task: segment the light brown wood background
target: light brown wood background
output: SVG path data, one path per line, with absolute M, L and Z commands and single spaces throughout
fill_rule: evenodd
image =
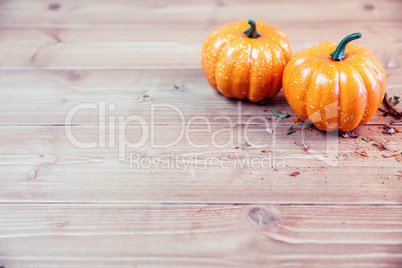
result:
M 223 1 L 96 1 L 0 0 L 0 236 L 0 267 L 152 267 L 161 266 L 184 267 L 301 267 L 402 267 L 402 261 L 402 165 L 393 158 L 382 158 L 383 153 L 360 137 L 374 137 L 396 151 L 402 151 L 401 134 L 385 135 L 381 126 L 393 120 L 378 113 L 368 124 L 358 128 L 359 139 L 332 138 L 316 130 L 285 135 L 293 120 L 293 115 L 276 123 L 273 136 L 268 134 L 262 121 L 255 121 L 248 136 L 256 144 L 269 144 L 262 149 L 273 150 L 271 154 L 262 153 L 260 148 L 244 146 L 245 123 L 253 116 L 271 115 L 270 107 L 292 114 L 282 93 L 261 105 L 241 101 L 241 119 L 237 122 L 239 102 L 227 99 L 210 88 L 203 75 L 200 64 L 200 52 L 203 41 L 211 31 L 228 22 L 246 19 L 264 20 L 286 31 L 295 52 L 326 40 L 340 41 L 347 33 L 362 32 L 364 37 L 355 42 L 371 49 L 386 69 L 388 95 L 402 95 L 402 0 L 368 1 Z M 86 142 L 98 140 L 99 121 L 97 111 L 83 110 L 74 117 L 72 126 L 66 126 L 65 116 L 77 103 L 100 103 L 115 104 L 117 110 L 107 116 L 140 116 L 155 129 L 156 143 L 174 141 L 183 125 L 177 113 L 170 109 L 159 110 L 151 122 L 152 104 L 171 104 L 182 111 L 186 123 L 197 114 L 210 120 L 212 131 L 222 131 L 215 139 L 223 145 L 230 130 L 241 137 L 233 146 L 217 148 L 210 144 L 211 134 L 191 132 L 191 141 L 208 146 L 201 149 L 193 148 L 185 137 L 171 148 L 157 149 L 152 146 L 149 139 L 143 147 L 126 151 L 151 159 L 171 156 L 189 160 L 196 152 L 203 158 L 227 158 L 233 163 L 237 156 L 248 156 L 258 159 L 274 155 L 286 165 L 263 168 L 231 166 L 224 169 L 197 165 L 193 160 L 185 172 L 178 168 L 157 169 L 154 173 L 152 168 L 130 168 L 127 158 L 119 159 L 117 147 L 79 149 L 68 141 L 64 128 L 71 127 L 76 138 Z M 332 166 L 303 151 L 295 142 L 303 140 L 320 153 L 327 144 L 333 145 L 324 157 L 331 160 Z M 142 131 L 138 125 L 130 124 L 125 131 L 128 139 L 134 141 Z M 193 121 L 191 129 L 206 129 L 205 121 Z M 226 116 L 237 123 L 233 127 L 225 120 L 216 116 Z M 369 158 L 353 153 L 365 149 Z M 301 172 L 296 178 L 288 175 L 294 172 Z

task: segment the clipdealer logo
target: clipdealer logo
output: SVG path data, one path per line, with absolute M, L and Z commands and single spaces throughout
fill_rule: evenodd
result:
M 184 155 L 172 153 L 165 155 L 153 157 L 144 157 L 137 153 L 130 153 L 128 160 L 131 169 L 146 169 L 154 173 L 159 170 L 174 169 L 178 170 L 182 173 L 187 172 L 190 168 L 195 169 L 199 168 L 218 169 L 227 169 L 232 168 L 239 169 L 248 168 L 257 169 L 262 168 L 266 169 L 271 168 L 284 168 L 286 165 L 285 159 L 281 157 L 278 157 L 274 154 L 270 154 L 262 157 L 249 154 L 250 153 L 235 153 L 228 156 L 222 156 L 222 157 L 200 153 L 193 153 Z
M 74 106 L 67 112 L 65 119 L 65 135 L 68 141 L 76 147 L 85 149 L 102 148 L 117 148 L 119 160 L 130 162 L 130 167 L 144 168 L 148 166 L 161 167 L 164 162 L 167 167 L 167 157 L 162 161 L 160 156 L 141 156 L 138 152 L 139 148 L 162 149 L 172 148 L 184 140 L 192 149 L 218 149 L 231 148 L 244 143 L 255 149 L 264 148 L 276 148 L 281 141 L 277 129 L 280 119 L 273 116 L 269 119 L 261 115 L 257 116 L 248 116 L 244 123 L 242 116 L 242 102 L 237 101 L 237 118 L 221 115 L 210 118 L 200 115 L 196 115 L 186 119 L 185 115 L 180 108 L 171 104 L 150 104 L 149 109 L 143 109 L 149 112 L 149 116 L 145 113 L 141 116 L 136 114 L 127 116 L 116 112 L 117 108 L 115 104 L 103 102 L 95 103 L 81 103 Z M 91 141 L 83 141 L 74 135 L 73 128 L 76 126 L 73 119 L 88 113 L 96 113 L 98 124 L 97 138 Z M 169 141 L 156 143 L 156 137 L 168 135 L 157 129 L 156 119 L 169 113 L 179 118 L 175 135 L 169 133 Z M 337 161 L 329 160 L 328 153 L 334 153 L 334 145 L 338 145 L 331 135 L 327 135 L 325 152 L 311 150 L 307 153 L 329 165 L 337 165 Z M 250 133 L 261 132 L 261 128 L 273 130 L 273 134 L 267 135 L 267 139 L 260 139 L 257 143 L 249 137 Z M 210 166 L 210 160 L 194 156 L 186 159 L 194 164 L 204 161 L 206 166 Z M 129 126 L 135 126 L 135 142 L 132 136 L 128 139 L 126 133 Z M 192 134 L 203 136 L 202 141 L 192 138 Z M 228 166 L 224 163 L 212 166 Z M 301 136 L 304 140 L 304 132 Z M 169 162 L 175 160 L 170 158 Z M 180 158 L 179 154 L 176 158 Z

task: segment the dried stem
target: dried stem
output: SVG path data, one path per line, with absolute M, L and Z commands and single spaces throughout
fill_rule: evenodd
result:
M 391 103 L 390 105 L 387 93 L 385 93 L 383 101 L 388 113 L 389 114 L 393 116 L 398 118 L 402 117 L 402 112 L 399 112 L 398 110 L 391 106 Z

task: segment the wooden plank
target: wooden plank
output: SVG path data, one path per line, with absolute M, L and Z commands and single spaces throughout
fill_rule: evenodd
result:
M 52 44 L 61 43 L 65 44 L 88 43 L 103 45 L 137 46 L 151 44 L 156 44 L 160 46 L 169 46 L 177 44 L 200 45 L 211 32 L 222 25 L 207 28 L 203 25 L 196 25 L 189 27 L 185 25 L 179 26 L 172 26 L 168 20 L 166 23 L 157 27 L 153 25 L 135 25 L 125 28 L 69 28 L 59 27 L 45 28 L 41 26 L 31 27 L 19 27 L 4 25 L 0 24 L 0 43 L 17 44 L 29 43 L 34 45 L 43 44 Z M 275 26 L 280 27 L 286 34 L 290 40 L 295 52 L 302 48 L 309 47 L 317 44 L 326 40 L 331 40 L 338 43 L 347 33 L 356 32 L 361 32 L 364 36 L 355 42 L 362 45 L 368 46 L 372 50 L 397 49 L 390 46 L 396 45 L 400 42 L 398 33 L 402 27 L 402 22 L 379 23 L 371 22 L 363 23 L 359 22 L 349 23 L 341 22 L 336 24 L 325 22 L 319 24 L 310 22 L 299 22 L 297 27 L 293 24 L 288 22 L 284 22 Z M 149 33 L 149 35 L 139 34 L 144 32 Z M 331 31 L 327 30 L 331 27 Z
M 153 25 L 134 25 L 127 28 L 60 28 L 56 27 L 49 29 L 41 27 L 31 28 L 17 28 L 0 24 L 0 41 L 3 45 L 30 46 L 33 53 L 40 51 L 39 53 L 41 57 L 45 56 L 48 50 L 53 50 L 66 45 L 75 45 L 99 47 L 107 47 L 103 49 L 136 49 L 137 52 L 145 47 L 154 47 L 154 54 L 167 49 L 183 45 L 191 48 L 196 55 L 200 54 L 200 48 L 207 35 L 220 26 L 206 28 L 202 25 L 195 25 L 191 27 L 182 26 L 178 27 L 170 25 L 168 21 L 157 28 Z M 382 24 L 378 23 L 339 23 L 335 25 L 331 23 L 298 23 L 299 27 L 295 27 L 292 23 L 284 22 L 278 25 L 289 37 L 294 53 L 304 48 L 310 47 L 326 40 L 338 42 L 348 33 L 359 32 L 363 33 L 363 38 L 355 42 L 368 47 L 378 56 L 386 68 L 388 57 L 393 54 L 397 56 L 400 52 L 400 45 L 399 34 L 402 28 L 402 22 L 398 22 Z M 179 63 L 184 60 L 179 56 L 173 63 Z M 118 51 L 113 51 L 110 55 L 117 55 Z M 150 32 L 146 35 L 140 33 L 143 32 Z M 35 57 L 33 61 L 41 60 Z M 92 59 L 87 56 L 87 60 Z
M 207 1 L 169 1 L 169 3 L 151 1 L 147 2 L 129 1 L 84 1 L 74 0 L 70 1 L 64 0 L 53 3 L 44 0 L 27 3 L 21 0 L 20 1 L 1 1 L 1 9 L 0 24 L 6 25 L 25 26 L 49 25 L 70 26 L 92 25 L 96 26 L 131 25 L 140 25 L 151 24 L 157 26 L 163 24 L 167 21 L 173 25 L 196 25 L 221 24 L 241 18 L 268 19 L 274 22 L 285 22 L 289 21 L 297 24 L 301 22 L 312 22 L 316 23 L 325 22 L 335 23 L 340 22 L 378 22 L 401 21 L 399 13 L 402 7 L 401 1 L 391 0 L 378 2 L 371 4 L 363 0 L 353 1 L 341 1 L 335 2 L 314 0 L 307 3 L 302 3 L 296 0 L 284 1 L 277 0 L 273 1 L 216 1 L 211 0 Z
M 133 144 L 143 139 L 142 133 L 146 129 L 133 125 L 111 139 L 117 143 L 111 145 L 106 127 L 105 146 L 101 145 L 98 126 L 72 126 L 73 138 L 67 135 L 63 126 L 0 127 L 1 156 L 0 160 L 2 183 L 0 202 L 131 202 L 135 203 L 152 202 L 262 203 L 321 203 L 398 204 L 402 201 L 400 193 L 402 189 L 401 176 L 402 165 L 394 158 L 383 158 L 381 154 L 389 154 L 360 139 L 340 139 L 336 136 L 327 136 L 319 131 L 300 131 L 286 136 L 289 126 L 281 125 L 274 127 L 274 133 L 269 135 L 261 125 L 251 126 L 247 131 L 243 126 L 233 127 L 214 125 L 208 133 L 206 125 L 189 126 L 183 133 L 178 125 L 160 125 L 155 128 L 153 144 L 149 131 L 144 140 L 145 144 Z M 370 126 L 359 128 L 361 137 L 375 136 L 393 150 L 402 151 L 401 135 L 386 136 Z M 82 142 L 98 142 L 97 147 L 85 149 L 73 139 Z M 310 145 L 312 150 L 305 152 L 295 141 Z M 370 157 L 362 157 L 354 152 L 365 150 Z M 245 146 L 245 135 L 252 146 Z M 271 153 L 262 153 L 262 149 L 271 150 Z M 299 172 L 298 177 L 289 176 L 295 172 Z M 133 143 L 128 145 L 126 139 Z
M 116 31 L 112 29 L 104 30 L 49 30 L 41 29 L 16 31 L 4 28 L 0 33 L 4 33 L 3 41 L 0 42 L 1 70 L 14 69 L 109 69 L 176 68 L 200 68 L 200 53 L 203 41 L 212 30 L 205 31 L 195 31 L 176 29 L 171 29 L 166 31 L 166 27 L 155 31 L 149 26 L 144 29 L 136 28 L 129 30 L 120 30 Z M 329 34 L 327 28 L 318 28 L 310 24 L 300 25 L 305 29 L 299 30 L 291 25 L 285 25 L 281 27 L 289 36 L 294 52 L 317 44 L 327 40 L 338 42 L 348 33 L 359 31 L 363 32 L 364 38 L 356 42 L 371 49 L 384 67 L 396 67 L 402 62 L 400 41 L 399 34 L 402 29 L 402 24 L 380 27 L 355 25 L 349 26 L 341 25 L 335 28 Z M 139 31 L 152 32 L 153 38 L 146 35 L 138 35 Z M 333 27 L 330 23 L 327 27 Z
M 334 2 L 314 0 L 307 3 L 296 1 L 180 1 L 94 1 L 64 0 L 52 2 L 46 1 L 0 0 L 0 115 L 0 176 L 2 183 L 0 196 L 0 267 L 196 267 L 257 267 L 280 266 L 335 267 L 357 266 L 366 267 L 398 267 L 402 265 L 401 197 L 402 164 L 394 158 L 383 158 L 381 154 L 390 154 L 360 139 L 364 137 L 380 139 L 394 152 L 402 151 L 402 134 L 386 135 L 381 127 L 392 119 L 377 113 L 370 124 L 358 128 L 359 139 L 345 139 L 315 130 L 308 131 L 296 126 L 297 133 L 286 135 L 294 117 L 278 121 L 268 109 L 273 107 L 291 113 L 282 93 L 272 100 L 257 104 L 241 101 L 241 113 L 237 101 L 224 98 L 209 87 L 200 69 L 200 48 L 205 37 L 214 29 L 225 23 L 243 18 L 263 19 L 283 29 L 290 38 L 294 52 L 328 39 L 338 41 L 350 32 L 363 32 L 364 38 L 355 42 L 371 48 L 387 72 L 387 92 L 391 95 L 402 95 L 401 61 L 402 1 L 392 0 L 370 3 L 363 0 Z M 68 112 L 78 103 L 113 104 L 116 110 L 106 112 L 105 129 L 97 110 L 83 109 L 69 122 L 64 121 Z M 144 118 L 144 127 L 132 122 L 125 128 L 110 132 L 111 120 L 133 116 Z M 182 111 L 184 123 L 175 109 L 162 109 L 152 117 L 152 105 L 167 105 Z M 94 148 L 83 148 L 71 139 L 68 128 L 80 142 L 99 142 Z M 120 145 L 126 140 L 136 143 L 146 131 L 144 144 L 136 148 Z M 174 144 L 161 148 L 157 146 L 175 140 Z M 363 150 L 370 156 L 364 157 L 355 152 Z M 311 146 L 310 151 L 303 150 L 302 143 Z M 262 115 L 270 115 L 274 119 L 266 120 Z M 254 115 L 260 117 L 247 125 Z M 266 127 L 274 129 L 272 134 L 267 133 Z M 193 121 L 194 116 L 204 116 Z
M 262 116 L 266 115 L 273 116 L 269 108 L 277 108 L 292 115 L 288 118 L 276 123 L 290 125 L 293 121 L 293 114 L 282 92 L 273 99 L 257 104 L 244 101 L 240 102 L 233 99 L 229 99 L 212 89 L 208 84 L 201 70 L 138 70 L 68 71 L 4 71 L 0 73 L 0 86 L 2 93 L 0 112 L 3 116 L 0 119 L 0 125 L 65 125 L 66 117 L 73 107 L 85 103 L 91 103 L 99 107 L 103 101 L 107 105 L 115 105 L 116 111 L 106 110 L 106 115 L 115 117 L 137 115 L 142 117 L 149 124 L 182 124 L 182 116 L 186 124 L 193 116 L 204 116 L 212 124 L 230 124 L 229 119 L 236 124 L 245 124 L 255 116 L 260 116 L 261 120 L 254 120 L 252 124 L 264 124 Z M 71 122 L 75 124 L 86 125 L 97 125 L 99 121 L 99 110 L 83 109 L 76 113 Z M 387 70 L 388 78 L 387 92 L 391 95 L 401 95 L 402 89 L 402 76 L 398 75 L 401 71 L 401 67 Z M 384 124 L 393 120 L 391 117 L 383 117 L 381 112 L 377 112 L 369 124 L 373 125 Z M 193 124 L 203 123 L 196 119 Z M 397 108 L 402 109 L 402 103 Z
M 257 17 L 258 12 L 266 13 L 264 7 L 281 10 L 270 12 L 269 22 L 280 27 L 288 34 L 294 51 L 309 47 L 325 40 L 340 41 L 347 33 L 361 31 L 365 37 L 357 42 L 372 49 L 384 66 L 402 63 L 399 34 L 402 28 L 398 10 L 400 1 L 382 1 L 377 8 L 362 1 L 338 3 L 315 1 L 304 4 L 293 1 L 284 3 L 277 1 L 264 4 L 236 2 L 221 3 L 226 7 L 222 10 L 211 8 L 214 2 L 177 2 L 166 6 L 162 4 L 141 4 L 123 1 L 111 5 L 107 2 L 90 2 L 82 3 L 78 1 L 60 2 L 58 10 L 47 10 L 49 3 L 44 1 L 30 2 L 31 6 L 12 1 L 3 1 L 0 22 L 0 45 L 1 69 L 26 68 L 30 69 L 47 68 L 61 69 L 136 68 L 200 68 L 199 56 L 202 44 L 208 33 L 227 22 L 238 20 L 237 12 L 244 12 L 248 10 Z M 100 28 L 93 16 L 98 16 L 102 23 L 108 23 L 108 18 L 115 20 Z M 333 14 L 317 13 L 311 17 L 311 13 L 318 7 Z M 112 27 L 115 23 L 119 24 L 121 19 L 130 24 L 126 27 Z M 91 18 L 89 26 L 79 26 L 80 18 L 84 20 Z M 29 17 L 37 12 L 36 21 L 43 21 L 35 25 Z M 379 23 L 375 18 L 394 18 L 390 21 Z M 294 12 L 285 5 L 290 5 L 294 8 L 299 8 L 300 12 Z M 154 22 L 141 17 L 149 18 L 158 17 Z M 323 15 L 322 21 L 318 22 L 317 15 Z M 29 24 L 19 23 L 29 18 Z M 185 16 L 178 16 L 175 12 L 179 12 Z M 366 19 L 360 20 L 363 14 Z M 130 10 L 129 5 L 135 5 Z M 181 9 L 174 8 L 181 5 Z M 345 9 L 342 13 L 338 9 Z M 119 12 L 118 16 L 112 13 Z M 191 19 L 186 18 L 187 14 Z
M 244 267 L 289 266 L 328 267 L 341 267 L 351 265 L 365 267 L 399 267 L 402 263 L 402 255 L 400 251 L 402 241 L 401 206 L 333 205 L 327 206 L 313 205 L 277 206 L 257 205 L 175 205 L 79 204 L 2 204 L 0 208 L 2 216 L 0 220 L 0 265 L 7 267 L 53 267 L 57 266 L 76 267 L 151 267 L 155 266 L 194 267 Z

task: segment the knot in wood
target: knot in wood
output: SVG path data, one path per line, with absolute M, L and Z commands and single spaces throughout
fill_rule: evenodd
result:
M 261 226 L 274 224 L 275 223 L 278 221 L 278 218 L 273 214 L 267 210 L 263 208 L 257 207 L 258 208 L 253 208 L 249 210 L 248 216 L 252 221 Z

